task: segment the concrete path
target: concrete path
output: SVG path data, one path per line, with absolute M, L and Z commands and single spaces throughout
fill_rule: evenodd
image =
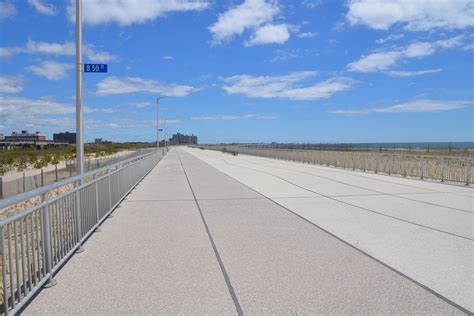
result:
M 26 309 L 24 314 L 110 314 L 262 314 L 369 313 L 376 314 L 399 313 L 428 313 L 449 314 L 462 313 L 461 300 L 453 301 L 395 270 L 393 263 L 397 256 L 406 266 L 413 256 L 411 248 L 402 255 L 402 249 L 412 237 L 415 243 L 424 242 L 429 251 L 437 243 L 447 238 L 464 241 L 472 247 L 469 231 L 462 225 L 450 225 L 446 223 L 448 216 L 438 221 L 415 215 L 422 210 L 404 213 L 401 206 L 383 210 L 385 215 L 361 211 L 362 202 L 338 200 L 363 196 L 396 198 L 397 194 L 410 196 L 403 203 L 424 203 L 416 194 L 438 194 L 438 188 L 429 186 L 393 193 L 377 193 L 367 184 L 361 182 L 358 188 L 340 184 L 341 193 L 333 182 L 316 182 L 325 180 L 294 171 L 277 174 L 278 162 L 243 156 L 233 157 L 214 152 L 174 148 L 125 200 L 110 219 L 103 224 L 101 232 L 93 234 L 84 246 L 86 251 L 73 257 L 56 276 L 58 285 L 42 291 Z M 444 185 L 441 194 L 469 198 L 470 192 Z M 471 215 L 468 205 L 460 201 L 450 212 Z M 461 241 L 452 252 L 463 262 L 465 247 Z M 377 259 L 379 254 L 393 259 L 388 266 Z M 441 244 L 440 260 L 452 264 L 445 256 L 445 245 Z M 402 234 L 398 248 L 393 245 L 393 235 Z M 332 223 L 334 232 L 320 229 Z M 353 220 L 364 223 L 364 227 L 355 228 Z M 348 236 L 338 236 L 345 226 Z M 393 201 L 382 201 L 383 205 L 393 205 Z M 438 209 L 433 217 L 444 216 Z M 329 194 L 346 196 L 331 199 Z M 363 181 L 373 184 L 369 177 Z M 388 249 L 382 252 L 384 242 Z

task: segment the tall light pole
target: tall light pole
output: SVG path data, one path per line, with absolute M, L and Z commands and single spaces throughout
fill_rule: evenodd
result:
M 157 107 L 156 110 L 156 141 L 157 151 L 159 148 L 159 101 L 164 97 L 157 97 L 156 102 Z
M 164 123 L 164 129 L 165 141 L 164 139 L 165 148 L 166 152 L 168 152 L 168 148 L 167 133 L 167 122 L 165 118 Z
M 76 0 L 76 171 L 77 175 L 82 174 L 84 169 L 83 162 L 84 149 L 83 138 L 83 118 L 82 99 L 83 95 L 82 88 L 82 74 L 83 70 L 82 55 L 82 0 Z

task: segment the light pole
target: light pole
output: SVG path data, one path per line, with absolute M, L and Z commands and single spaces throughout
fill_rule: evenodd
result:
M 82 101 L 83 96 L 82 85 L 82 74 L 83 70 L 82 55 L 82 0 L 76 0 L 76 171 L 77 175 L 82 174 L 84 169 L 83 162 L 84 149 L 83 138 L 83 114 Z
M 166 151 L 167 154 L 168 150 L 168 146 L 167 131 L 167 121 L 165 118 L 164 123 L 164 129 L 165 139 L 164 143 Z
M 162 97 L 158 97 L 156 100 L 156 106 L 157 104 L 156 113 L 156 129 L 157 127 L 156 136 L 156 142 L 157 150 L 159 150 L 159 102 Z

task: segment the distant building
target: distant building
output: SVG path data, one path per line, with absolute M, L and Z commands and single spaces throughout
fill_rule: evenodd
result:
M 13 132 L 12 132 L 11 136 L 6 136 L 4 137 L 5 141 L 16 142 L 29 142 L 42 141 L 46 141 L 46 136 L 40 134 L 40 132 L 32 133 L 28 133 L 28 131 L 26 130 L 22 130 L 21 133 Z
M 172 138 L 170 138 L 170 143 L 173 145 L 185 145 L 196 144 L 198 143 L 198 139 L 196 135 L 192 134 L 193 135 L 185 135 L 178 133 L 172 135 Z
M 95 138 L 94 142 L 96 145 L 100 145 L 111 144 L 113 143 L 110 141 L 104 140 L 101 138 Z
M 1 132 L 0 134 L 0 141 L 3 141 L 5 138 L 3 134 Z
M 71 133 L 67 131 L 65 132 L 57 133 L 53 134 L 53 141 L 59 143 L 65 143 L 72 144 L 76 144 L 76 133 Z

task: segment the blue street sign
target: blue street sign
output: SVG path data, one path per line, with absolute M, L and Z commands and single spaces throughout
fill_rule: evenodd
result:
M 109 65 L 105 64 L 84 64 L 84 72 L 92 72 L 101 73 L 105 73 L 108 71 L 107 66 Z
M 158 131 L 163 131 L 163 129 L 158 129 Z

